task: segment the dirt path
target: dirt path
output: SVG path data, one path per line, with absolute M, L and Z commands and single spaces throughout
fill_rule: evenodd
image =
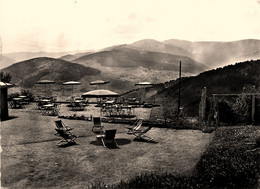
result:
M 22 110 L 10 110 L 10 115 L 16 118 L 1 122 L 1 144 L 2 148 L 1 159 L 2 186 L 16 188 L 59 188 L 63 187 L 68 188 L 83 188 L 95 182 L 104 182 L 108 184 L 118 183 L 121 180 L 125 180 L 144 172 L 173 172 L 185 174 L 189 173 L 194 167 L 213 136 L 212 134 L 206 134 L 199 131 L 189 130 L 175 130 L 152 128 L 147 135 L 152 136 L 157 143 L 150 143 L 133 141 L 134 136 L 126 134 L 125 125 L 104 123 L 105 128 L 117 128 L 117 133 L 116 137 L 120 148 L 118 149 L 104 148 L 100 142 L 96 140 L 95 135 L 91 132 L 92 122 L 73 120 L 62 120 L 67 124 L 74 127 L 73 133 L 80 137 L 76 140 L 78 145 L 71 146 L 64 148 L 59 148 L 54 145 L 61 139 L 54 135 L 55 131 L 55 125 L 53 121 L 58 119 L 56 117 L 42 116 L 34 104 L 27 108 Z

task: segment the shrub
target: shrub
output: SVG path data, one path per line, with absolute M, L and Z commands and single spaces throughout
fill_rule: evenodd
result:
M 22 89 L 21 91 L 21 95 L 26 96 L 27 96 L 27 97 L 29 101 L 33 101 L 35 98 L 32 92 L 29 90 Z
M 218 102 L 217 107 L 218 107 L 219 115 L 219 121 L 223 123 L 229 124 L 233 124 L 236 123 L 236 120 L 234 112 L 233 113 L 232 109 L 226 101 L 222 100 L 223 101 Z

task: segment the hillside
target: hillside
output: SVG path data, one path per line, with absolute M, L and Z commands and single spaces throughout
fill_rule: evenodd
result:
M 142 51 L 158 52 L 163 53 L 172 54 L 182 56 L 186 56 L 191 58 L 191 56 L 192 54 L 185 49 L 185 48 L 161 42 L 151 39 L 144 39 L 125 46 L 128 48 L 130 48 Z
M 256 60 L 254 61 L 247 61 L 242 63 L 238 63 L 234 65 L 230 65 L 223 68 L 220 68 L 202 73 L 197 76 L 182 78 L 181 85 L 181 105 L 184 109 L 185 114 L 191 116 L 198 115 L 198 111 L 202 88 L 207 87 L 208 98 L 213 94 L 230 93 L 241 93 L 244 86 L 249 84 L 254 85 L 258 88 L 260 87 L 260 60 Z M 165 88 L 157 92 L 152 98 L 155 98 L 156 102 L 161 102 L 165 100 L 169 102 L 166 106 L 176 109 L 177 108 L 178 90 L 178 81 L 172 81 L 167 88 Z
M 94 52 L 86 52 L 84 53 L 80 53 L 72 54 L 68 54 L 60 57 L 59 59 L 65 60 L 68 61 L 72 61 L 79 58 L 83 56 L 89 55 L 90 54 Z
M 2 70 L 5 72 L 9 72 L 12 76 L 12 82 L 19 86 L 26 87 L 30 87 L 34 86 L 35 82 L 42 79 L 48 79 L 53 80 L 57 82 L 62 82 L 70 80 L 79 80 L 87 75 L 98 75 L 102 72 L 96 69 L 87 67 L 66 61 L 59 59 L 50 58 L 44 57 L 37 58 L 28 60 L 16 63 L 9 67 Z
M 151 70 L 169 70 L 178 71 L 179 61 L 182 61 L 183 65 L 183 72 L 191 73 L 195 74 L 199 73 L 208 69 L 208 67 L 200 63 L 195 61 L 188 57 L 158 52 L 142 51 L 131 49 L 122 46 L 109 51 L 104 51 L 96 53 L 81 57 L 73 62 L 84 63 L 87 65 L 92 62 L 98 63 L 102 66 L 111 67 L 122 67 L 127 68 L 140 66 L 144 68 L 147 68 Z
M 216 68 L 230 64 L 234 62 L 256 59 L 260 58 L 259 54 L 260 48 L 260 40 L 252 39 L 243 40 L 228 42 L 192 42 L 173 39 L 164 41 L 165 44 L 177 46 L 186 50 L 191 53 L 190 57 L 197 61 L 201 62 L 206 65 L 212 68 Z

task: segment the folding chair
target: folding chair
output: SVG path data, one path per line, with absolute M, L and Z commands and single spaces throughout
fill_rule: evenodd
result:
M 146 135 L 145 135 L 150 129 L 151 131 L 152 126 L 150 126 L 145 129 L 143 130 L 134 130 L 133 134 L 137 137 L 134 138 L 134 140 L 142 140 L 142 139 L 147 141 L 151 141 L 154 139 L 150 137 Z
M 96 134 L 103 134 L 103 127 L 101 122 L 101 118 L 99 117 L 93 117 L 93 123 L 92 132 L 94 132 Z
M 59 130 L 63 130 L 68 131 L 75 129 L 73 128 L 68 126 L 63 123 L 62 120 L 58 120 L 54 121 L 56 125 L 56 126 Z
M 132 134 L 136 131 L 137 131 L 141 128 L 143 120 L 141 119 L 137 119 L 133 125 L 127 127 L 128 131 L 127 130 L 127 134 Z
M 111 130 L 105 130 L 105 134 L 101 136 L 101 140 L 103 144 L 104 147 L 107 147 L 105 143 L 105 141 L 112 141 L 112 143 L 114 143 L 118 148 L 118 145 L 115 139 L 115 134 L 116 136 L 117 129 L 113 129 Z
M 73 135 L 68 131 L 61 129 L 54 129 L 58 132 L 53 135 L 58 135 L 63 138 L 63 139 L 54 145 L 59 146 L 60 146 L 60 143 L 65 142 L 67 142 L 67 144 L 76 144 L 75 139 L 78 137 L 74 135 Z

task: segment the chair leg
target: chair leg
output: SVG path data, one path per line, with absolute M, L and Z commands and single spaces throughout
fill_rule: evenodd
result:
M 142 134 L 140 135 L 139 135 L 135 138 L 138 139 L 143 139 L 148 141 L 152 141 L 154 139 L 146 135 Z
M 63 142 L 67 142 L 67 141 L 63 139 L 61 140 L 54 145 L 56 146 L 60 145 L 59 144 Z
M 104 141 L 102 137 L 101 139 L 102 143 L 104 147 L 108 147 L 104 144 L 106 143 Z
M 114 143 L 115 143 L 118 148 L 119 146 L 114 138 Z

